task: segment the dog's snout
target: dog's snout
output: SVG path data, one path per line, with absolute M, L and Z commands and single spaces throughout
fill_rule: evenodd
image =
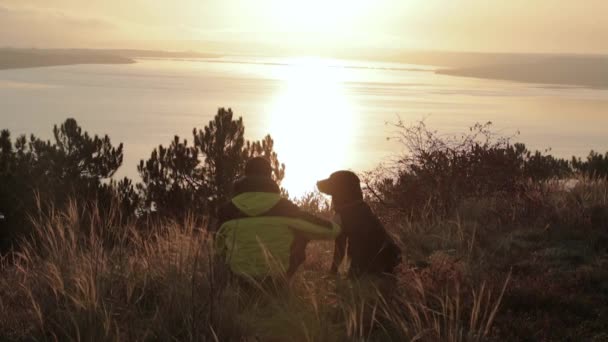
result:
M 317 187 L 319 191 L 323 193 L 330 194 L 329 184 L 329 180 L 328 179 L 324 179 L 317 182 Z

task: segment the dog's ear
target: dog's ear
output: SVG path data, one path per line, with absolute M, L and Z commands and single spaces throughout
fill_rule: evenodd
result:
M 360 197 L 361 190 L 360 185 L 360 181 L 356 174 L 350 171 L 342 170 L 341 171 L 337 171 L 331 174 L 329 178 L 317 182 L 317 187 L 320 192 L 333 196 L 338 196 L 343 198 L 352 197 Z
M 360 182 L 360 180 L 356 174 L 350 171 L 342 170 L 333 173 L 330 178 L 332 184 L 333 190 L 334 195 L 339 195 L 343 199 L 353 200 L 362 198 L 362 192 Z

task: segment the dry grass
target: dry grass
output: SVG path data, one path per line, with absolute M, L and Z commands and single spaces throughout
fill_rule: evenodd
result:
M 159 340 L 216 341 L 346 341 L 406 341 L 552 340 L 560 336 L 601 339 L 601 314 L 606 312 L 596 303 L 607 298 L 606 246 L 606 231 L 601 213 L 608 205 L 608 182 L 583 180 L 570 191 L 556 189 L 543 195 L 534 220 L 509 221 L 499 212 L 501 201 L 488 199 L 475 203 L 464 203 L 457 216 L 443 220 L 408 221 L 391 215 L 387 225 L 402 244 L 406 259 L 395 281 L 364 279 L 358 282 L 326 276 L 333 247 L 328 243 L 316 243 L 309 246 L 307 262 L 292 281 L 289 291 L 254 291 L 237 285 L 215 267 L 210 238 L 194 221 L 160 223 L 143 232 L 134 226 L 114 227 L 95 210 L 71 205 L 67 211 L 36 218 L 37 234 L 21 251 L 2 260 L 0 284 L 0 340 L 119 341 Z M 558 324 L 554 334 L 542 322 Z M 580 312 L 575 308 L 585 303 L 591 306 Z

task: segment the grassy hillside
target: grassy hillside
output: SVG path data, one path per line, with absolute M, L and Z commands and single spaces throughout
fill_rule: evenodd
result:
M 327 275 L 332 245 L 320 242 L 309 246 L 307 261 L 290 285 L 292 291 L 275 291 L 268 285 L 258 292 L 232 283 L 221 270 L 213 267 L 212 237 L 189 221 L 156 223 L 143 229 L 141 225 L 112 226 L 93 206 L 79 207 L 73 203 L 68 211 L 35 218 L 38 236 L 21 251 L 4 259 L 0 273 L 0 340 L 184 340 L 335 341 L 354 340 L 387 341 L 570 340 L 602 341 L 608 338 L 606 323 L 608 292 L 608 212 L 608 181 L 580 179 L 570 190 L 557 183 L 546 183 L 541 190 L 527 193 L 534 215 L 530 217 L 508 205 L 504 198 L 494 197 L 463 201 L 453 216 L 410 220 L 398 212 L 378 206 L 377 212 L 404 248 L 405 261 L 399 272 L 397 285 L 376 287 L 365 281 L 354 283 Z

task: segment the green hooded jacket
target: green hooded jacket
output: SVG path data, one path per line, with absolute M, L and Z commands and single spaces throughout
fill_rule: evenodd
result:
M 234 197 L 230 203 L 220 213 L 220 227 L 216 235 L 215 246 L 233 273 L 247 278 L 260 279 L 270 276 L 274 277 L 279 274 L 286 274 L 290 277 L 304 259 L 304 250 L 308 240 L 321 239 L 335 239 L 340 232 L 340 226 L 329 221 L 318 218 L 301 210 L 293 203 L 276 193 L 266 192 L 244 192 Z

